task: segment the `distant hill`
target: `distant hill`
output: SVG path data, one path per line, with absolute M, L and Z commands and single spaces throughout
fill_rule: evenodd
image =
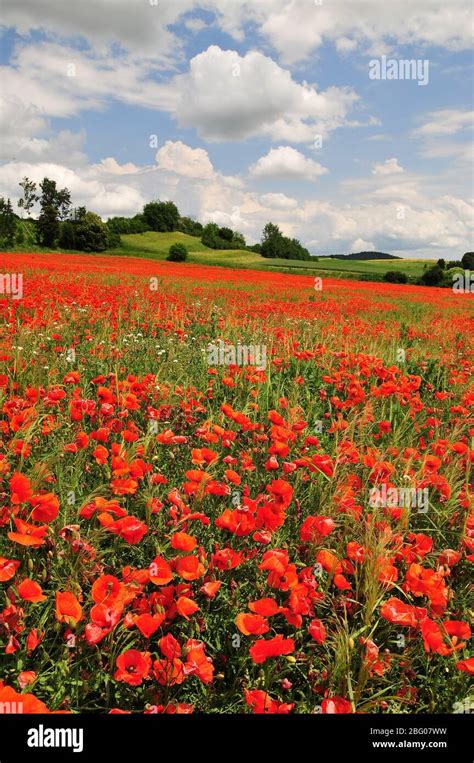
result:
M 400 260 L 401 258 L 392 254 L 374 251 L 370 252 L 365 251 L 363 252 L 347 254 L 318 255 L 319 259 L 322 259 L 326 257 L 335 259 L 348 260 Z

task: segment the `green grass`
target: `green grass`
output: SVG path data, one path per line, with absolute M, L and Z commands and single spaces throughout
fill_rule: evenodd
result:
M 199 238 L 178 232 L 160 233 L 150 232 L 139 234 L 126 234 L 121 236 L 121 247 L 107 252 L 107 254 L 162 260 L 167 258 L 170 246 L 175 243 L 181 243 L 185 245 L 188 251 L 188 262 L 207 265 L 219 265 L 224 267 L 247 268 L 258 267 L 262 259 L 258 254 L 241 250 L 213 250 L 203 244 Z
M 172 243 L 183 243 L 188 249 L 188 261 L 192 263 L 234 268 L 242 268 L 306 274 L 312 274 L 316 271 L 322 275 L 344 277 L 373 276 L 382 278 L 388 270 L 404 271 L 409 278 L 415 280 L 423 273 L 424 265 L 433 265 L 433 261 L 412 259 L 395 260 L 345 261 L 327 258 L 316 261 L 307 261 L 278 259 L 266 259 L 255 253 L 243 250 L 214 250 L 205 246 L 199 238 L 177 232 L 165 233 L 148 232 L 140 234 L 121 235 L 122 245 L 120 249 L 112 250 L 108 254 L 165 260 Z
M 331 270 L 352 273 L 378 274 L 382 276 L 388 271 L 400 271 L 405 273 L 411 278 L 418 278 L 423 272 L 425 265 L 431 266 L 436 263 L 430 260 L 414 259 L 386 260 L 382 259 L 376 260 L 341 260 L 328 258 L 324 258 L 314 263 L 314 267 L 326 270 Z
M 146 232 L 139 234 L 125 234 L 121 236 L 121 247 L 102 253 L 111 256 L 130 256 L 140 258 L 158 260 L 166 260 L 170 246 L 174 243 L 183 243 L 188 251 L 188 262 L 203 265 L 248 269 L 273 272 L 296 273 L 303 275 L 312 275 L 316 273 L 321 276 L 359 279 L 382 280 L 385 273 L 390 270 L 401 271 L 407 274 L 410 282 L 415 282 L 422 274 L 425 266 L 432 266 L 435 261 L 418 259 L 349 261 L 327 258 L 311 261 L 262 258 L 259 254 L 244 250 L 213 250 L 201 243 L 200 238 L 177 232 L 162 233 Z M 40 247 L 28 242 L 11 250 L 13 251 L 52 252 L 57 251 Z

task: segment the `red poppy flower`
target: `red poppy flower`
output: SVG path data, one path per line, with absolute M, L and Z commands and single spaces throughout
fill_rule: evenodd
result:
M 14 522 L 17 530 L 17 532 L 8 532 L 7 535 L 10 540 L 24 546 L 41 546 L 45 541 L 45 537 L 48 533 L 48 529 L 46 525 L 36 526 L 25 522 L 17 518 L 14 518 Z
M 27 637 L 26 642 L 27 651 L 30 652 L 34 651 L 44 638 L 44 632 L 40 632 L 37 628 L 33 628 L 29 633 Z
M 272 698 L 266 691 L 254 689 L 256 690 L 245 690 L 245 697 L 247 705 L 252 708 L 253 713 L 258 714 L 289 714 L 294 707 L 294 704 L 282 703 L 277 700 Z
M 198 579 L 205 574 L 205 570 L 204 566 L 195 555 L 189 555 L 178 559 L 175 564 L 175 569 L 179 576 L 188 581 L 193 581 Z
M 32 602 L 34 603 L 44 601 L 47 597 L 43 595 L 42 590 L 40 585 L 34 581 L 30 579 L 24 579 L 21 583 L 17 585 L 17 590 L 20 597 L 26 601 Z
M 474 657 L 471 657 L 464 660 L 458 661 L 456 664 L 456 668 L 469 674 L 470 675 L 474 675 Z
M 262 616 L 267 617 L 277 614 L 281 610 L 278 604 L 272 597 L 266 597 L 253 602 L 249 602 L 249 609 L 253 612 Z
M 333 531 L 335 527 L 335 523 L 330 517 L 320 516 L 311 516 L 306 518 L 301 527 L 300 532 L 300 538 L 302 542 L 311 543 L 316 543 L 321 537 L 325 537 Z
M 144 522 L 133 516 L 125 516 L 108 525 L 108 530 L 118 535 L 131 545 L 135 545 L 139 543 L 148 531 L 148 527 Z
M 5 582 L 9 580 L 15 576 L 16 571 L 20 565 L 20 561 L 8 559 L 0 556 L 0 582 Z
M 246 635 L 262 635 L 270 630 L 267 620 L 262 615 L 245 613 L 240 613 L 236 618 L 235 622 L 240 632 Z
M 160 586 L 165 585 L 171 581 L 173 577 L 173 573 L 170 566 L 161 556 L 157 556 L 149 566 L 150 581 L 156 585 Z
M 317 643 L 322 644 L 326 639 L 326 630 L 324 625 L 320 619 L 315 618 L 311 620 L 309 627 L 309 631 L 311 636 Z
M 186 673 L 195 675 L 205 684 L 209 684 L 213 681 L 214 669 L 211 659 L 205 653 L 205 648 L 204 643 L 191 639 L 186 642 L 184 650 L 186 654 Z
M 182 684 L 186 677 L 185 665 L 181 659 L 177 658 L 171 659 L 158 659 L 153 664 L 153 673 L 158 683 L 163 686 L 172 686 Z
M 175 550 L 186 551 L 188 552 L 193 550 L 197 545 L 197 541 L 194 537 L 183 532 L 177 532 L 172 535 L 171 541 L 171 545 Z
M 22 690 L 32 683 L 36 680 L 37 674 L 33 671 L 22 671 L 18 676 L 17 680 L 19 685 Z
M 250 655 L 253 661 L 258 664 L 265 662 L 268 658 L 291 654 L 294 650 L 294 642 L 292 638 L 285 639 L 282 635 L 278 635 L 272 639 L 267 640 L 261 639 L 255 642 L 250 649 Z
M 222 585 L 222 581 L 211 581 L 206 583 L 201 587 L 200 591 L 205 594 L 209 598 L 214 598 L 217 593 Z
M 125 588 L 115 576 L 111 575 L 100 575 L 94 582 L 91 589 L 91 597 L 96 604 L 102 603 L 100 604 L 110 605 L 125 595 Z
M 50 712 L 45 704 L 31 693 L 17 693 L 12 687 L 0 685 L 0 704 L 13 709 L 10 711 L 15 712 L 15 707 L 18 713 L 29 714 L 47 714 Z
M 11 502 L 14 504 L 20 504 L 26 502 L 31 497 L 32 493 L 30 481 L 26 476 L 19 473 L 14 473 L 10 479 L 9 483 L 11 492 Z
M 117 669 L 114 675 L 115 680 L 127 683 L 131 686 L 137 686 L 141 684 L 144 679 L 148 676 L 152 663 L 150 654 L 147 652 L 141 652 L 135 649 L 129 649 L 120 654 L 116 661 L 116 665 Z
M 199 611 L 199 606 L 191 599 L 185 596 L 180 596 L 176 602 L 176 606 L 178 613 L 186 619 L 190 619 L 188 618 L 197 611 Z
M 134 617 L 133 621 L 142 634 L 147 638 L 151 637 L 165 620 L 166 615 L 161 613 L 155 615 L 145 614 L 139 615 Z
M 471 630 L 468 624 L 461 621 L 449 620 L 443 622 L 443 626 L 447 633 L 451 636 L 454 643 L 456 643 L 455 639 L 468 640 L 471 636 Z
M 38 495 L 32 496 L 29 500 L 33 507 L 31 517 L 34 521 L 45 522 L 51 522 L 57 517 L 59 510 L 59 501 L 53 493 L 48 493 L 43 495 Z
M 70 592 L 56 592 L 56 619 L 60 622 L 64 622 L 71 626 L 75 626 L 82 618 L 82 608 L 76 596 Z
M 348 714 L 352 713 L 351 703 L 347 700 L 338 696 L 333 696 L 333 697 L 324 699 L 321 704 L 321 712 L 324 714 Z
M 395 597 L 390 597 L 382 606 L 380 612 L 382 616 L 390 622 L 399 625 L 403 625 L 413 627 L 417 627 L 427 616 L 427 611 L 426 609 L 406 604 Z

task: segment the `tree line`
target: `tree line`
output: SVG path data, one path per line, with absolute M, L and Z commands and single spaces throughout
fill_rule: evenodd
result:
M 13 210 L 10 198 L 0 197 L 0 244 L 1 248 L 31 244 L 36 244 L 42 247 L 53 249 L 57 248 L 90 252 L 101 252 L 114 245 L 117 241 L 102 220 L 99 215 L 87 210 L 85 206 L 73 207 L 70 191 L 66 188 L 58 188 L 56 181 L 46 177 L 38 185 L 25 176 L 19 184 L 22 192 L 17 206 L 26 213 L 26 220 L 20 218 Z M 35 220 L 32 216 L 32 210 L 39 203 L 39 214 Z
M 100 216 L 82 206 L 74 207 L 69 189 L 58 187 L 56 181 L 46 177 L 38 185 L 25 176 L 20 183 L 21 195 L 17 206 L 26 216 L 25 220 L 14 212 L 10 198 L 0 197 L 0 248 L 35 244 L 45 248 L 97 252 L 121 247 L 120 235 L 150 232 L 180 232 L 200 238 L 204 245 L 214 250 L 247 250 L 256 252 L 267 258 L 300 259 L 311 259 L 310 253 L 297 239 L 284 236 L 277 225 L 270 222 L 264 227 L 261 243 L 249 247 L 242 233 L 211 221 L 204 225 L 190 217 L 181 215 L 175 202 L 156 200 L 144 205 L 142 212 L 131 217 L 112 217 L 104 223 Z M 39 215 L 34 219 L 32 211 L 39 204 Z

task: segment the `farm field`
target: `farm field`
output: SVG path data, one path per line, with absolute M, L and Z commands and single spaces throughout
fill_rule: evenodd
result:
M 0 295 L 1 502 L 0 507 L 0 702 L 21 702 L 24 712 L 163 713 L 454 713 L 471 706 L 470 679 L 474 671 L 474 657 L 469 644 L 472 601 L 469 597 L 474 553 L 473 439 L 474 433 L 473 339 L 474 315 L 472 296 L 448 290 L 324 278 L 322 291 L 315 291 L 312 276 L 210 268 L 211 254 L 196 247 L 185 265 L 162 262 L 169 245 L 144 234 L 143 257 L 51 254 L 0 254 L 0 272 L 23 275 L 22 298 Z M 250 348 L 244 365 L 232 350 Z M 135 236 L 123 236 L 132 255 Z M 211 356 L 210 345 L 226 350 Z
M 178 232 L 166 233 L 147 232 L 140 234 L 125 234 L 121 236 L 122 247 L 111 251 L 114 256 L 130 256 L 165 260 L 171 245 L 175 243 L 183 243 L 189 251 L 188 261 L 193 263 L 226 267 L 288 272 L 303 270 L 310 274 L 315 270 L 327 272 L 335 271 L 341 277 L 348 275 L 352 277 L 374 274 L 382 276 L 389 270 L 404 271 L 411 280 L 421 276 L 425 265 L 429 267 L 435 264 L 433 260 L 404 259 L 396 260 L 345 261 L 334 259 L 322 258 L 316 261 L 307 261 L 280 259 L 276 258 L 266 259 L 255 253 L 243 250 L 213 250 L 202 244 L 199 238 Z

